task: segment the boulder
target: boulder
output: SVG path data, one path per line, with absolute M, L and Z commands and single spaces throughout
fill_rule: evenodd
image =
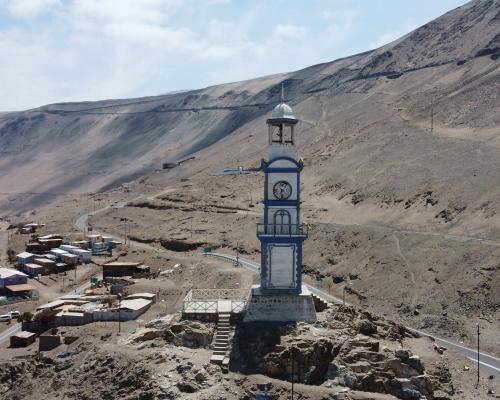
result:
M 173 324 L 165 331 L 165 339 L 177 346 L 193 348 L 207 347 L 212 342 L 214 333 L 214 324 L 206 324 L 195 321 L 184 320 Z
M 356 386 L 358 382 L 358 378 L 356 374 L 354 372 L 347 370 L 344 375 L 343 378 L 343 379 L 345 386 L 350 387 L 348 388 L 354 389 Z
M 147 328 L 152 328 L 160 330 L 164 330 L 168 329 L 172 319 L 172 317 L 173 316 L 169 315 L 161 318 L 154 319 L 146 323 L 145 326 Z
M 203 369 L 199 371 L 194 375 L 195 379 L 198 383 L 202 383 L 203 382 L 207 379 L 207 375 L 205 370 Z
M 193 383 L 186 380 L 185 380 L 178 382 L 176 385 L 179 390 L 179 391 L 187 393 L 193 393 L 197 391 L 198 389 Z
M 419 356 L 412 356 L 408 359 L 407 363 L 409 366 L 417 371 L 421 374 L 422 374 L 424 370 L 424 366 Z
M 411 351 L 406 349 L 397 349 L 395 352 L 395 356 L 400 359 L 405 363 L 407 363 L 409 358 L 413 355 Z
M 128 338 L 128 342 L 134 344 L 132 343 L 137 343 L 152 340 L 157 338 L 163 336 L 164 332 L 163 330 L 151 329 L 142 329 L 133 334 Z
M 420 375 L 420 373 L 408 365 L 403 363 L 398 357 L 393 359 L 389 359 L 386 364 L 387 369 L 392 370 L 397 378 L 408 378 Z
M 432 382 L 429 376 L 424 374 L 424 375 L 415 376 L 410 378 L 410 382 L 423 394 L 427 396 L 433 393 L 433 387 Z
M 356 327 L 359 333 L 369 336 L 373 335 L 377 333 L 377 326 L 372 322 L 368 320 L 360 320 L 356 325 Z

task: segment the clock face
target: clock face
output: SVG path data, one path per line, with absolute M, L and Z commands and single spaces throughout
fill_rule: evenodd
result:
M 274 184 L 273 189 L 273 193 L 276 198 L 280 200 L 285 200 L 289 198 L 291 196 L 292 192 L 292 188 L 290 184 L 288 182 L 284 181 L 279 181 Z

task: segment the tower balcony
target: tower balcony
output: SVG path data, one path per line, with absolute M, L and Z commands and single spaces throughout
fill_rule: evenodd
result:
M 304 238 L 304 239 L 308 237 L 308 226 L 304 224 L 282 224 L 278 225 L 272 224 L 257 223 L 257 237 L 287 237 Z

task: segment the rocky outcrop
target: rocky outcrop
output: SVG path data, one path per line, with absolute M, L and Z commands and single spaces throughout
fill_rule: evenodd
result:
M 329 364 L 338 353 L 341 343 L 330 337 L 309 335 L 310 327 L 306 324 L 301 325 L 270 323 L 248 323 L 237 327 L 234 340 L 232 357 L 240 361 L 243 369 L 259 372 L 271 377 L 286 380 L 292 380 L 309 384 L 318 384 L 324 381 Z
M 260 323 L 242 324 L 237 326 L 232 355 L 233 369 L 248 373 L 259 373 L 278 379 L 332 387 L 345 386 L 350 390 L 391 395 L 401 399 L 431 399 L 434 391 L 440 386 L 435 377 L 426 373 L 425 366 L 420 358 L 407 349 L 401 348 L 399 344 L 402 338 L 415 336 L 405 328 L 395 323 L 365 311 L 350 306 L 330 305 L 325 311 L 318 315 L 318 321 L 314 324 L 299 323 L 295 324 Z
M 212 341 L 215 330 L 215 325 L 210 323 L 202 323 L 197 321 L 184 320 L 171 324 L 165 332 L 165 340 L 177 346 L 180 346 L 192 348 L 207 347 Z

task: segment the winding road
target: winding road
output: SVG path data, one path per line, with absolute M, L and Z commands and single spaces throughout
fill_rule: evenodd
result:
M 408 327 L 408 329 L 421 335 L 430 337 L 434 339 L 437 345 L 444 347 L 454 352 L 464 356 L 472 362 L 477 363 L 477 350 L 469 348 L 453 342 L 430 334 L 413 328 Z M 480 363 L 481 369 L 489 375 L 491 374 L 500 377 L 500 358 L 484 353 L 480 353 Z M 342 300 L 308 284 L 303 284 L 309 291 L 326 301 L 342 304 Z M 242 266 L 255 273 L 259 273 L 260 269 L 260 265 L 253 261 L 238 257 L 238 261 Z M 235 263 L 237 261 L 235 256 L 214 252 L 216 253 L 204 253 L 207 255 Z
M 469 348 L 443 338 L 409 327 L 406 328 L 421 335 L 430 337 L 434 339 L 437 345 L 444 347 L 467 358 L 472 362 L 477 363 L 477 350 Z M 480 353 L 479 361 L 482 371 L 490 375 L 500 377 L 500 358 L 484 353 Z M 81 230 L 85 230 L 89 216 L 102 212 L 110 208 L 120 208 L 124 207 L 126 203 L 122 203 L 112 206 L 108 206 L 92 212 L 81 215 L 75 222 L 75 226 Z M 342 300 L 308 284 L 303 284 L 311 292 L 326 301 L 342 304 Z M 238 256 L 238 262 L 247 269 L 255 273 L 260 273 L 260 264 Z M 236 263 L 237 261 L 235 256 L 222 253 L 213 252 L 204 254 L 231 262 Z M 131 240 L 130 245 L 137 247 L 161 252 L 163 250 L 147 244 Z M 451 237 L 450 238 L 461 240 L 476 240 L 490 243 L 491 241 L 477 238 Z M 397 237 L 395 235 L 396 244 L 400 252 L 401 251 Z M 409 231 L 406 233 L 420 233 L 413 231 Z M 427 232 L 421 232 L 421 234 L 430 234 Z M 400 253 L 406 263 L 406 258 Z M 103 231 L 99 233 L 105 234 Z M 399 231 L 404 233 L 406 231 Z

